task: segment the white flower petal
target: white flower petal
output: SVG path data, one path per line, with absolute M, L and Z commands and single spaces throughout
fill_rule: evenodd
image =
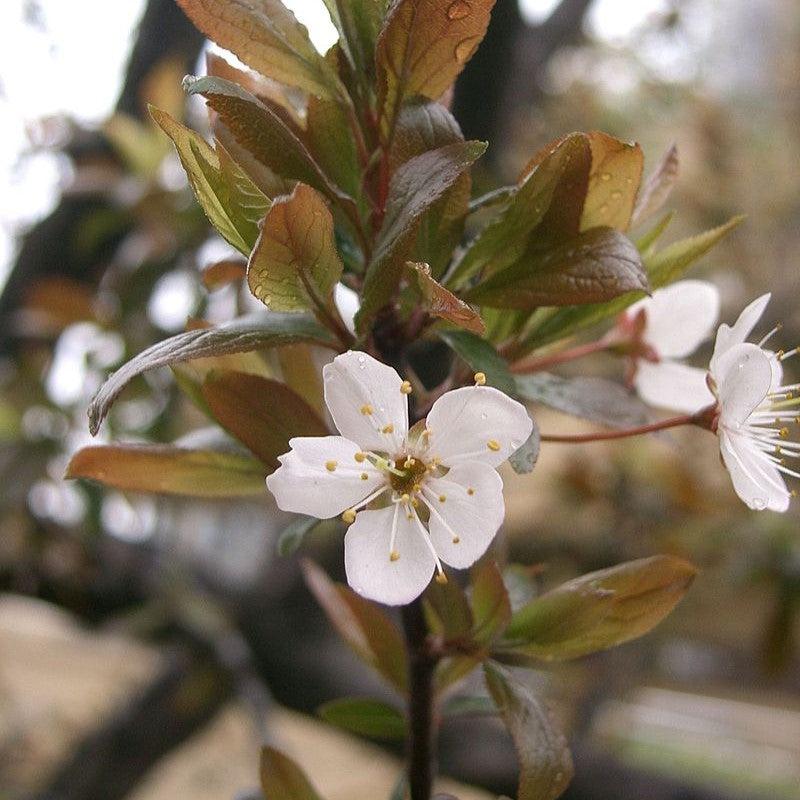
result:
M 355 324 L 354 317 L 360 307 L 359 295 L 354 291 L 340 282 L 334 286 L 334 303 L 347 329 L 351 334 L 355 333 Z
M 723 430 L 720 434 L 720 450 L 725 465 L 730 474 L 736 493 L 749 508 L 757 510 L 767 509 L 784 513 L 789 507 L 790 495 L 784 480 L 777 469 L 755 445 L 752 441 L 741 435 L 733 434 Z
M 485 386 L 454 389 L 437 399 L 427 417 L 426 426 L 430 432 L 429 443 L 429 454 L 439 458 L 446 467 L 462 461 L 480 461 L 495 467 L 504 461 L 525 442 L 532 430 L 533 424 L 524 406 L 497 389 Z
M 770 391 L 776 391 L 783 385 L 783 366 L 777 354 L 770 351 L 765 351 L 770 360 L 772 375 Z
M 760 404 L 769 392 L 773 373 L 770 358 L 756 345 L 749 343 L 741 343 L 728 350 L 716 361 L 713 376 L 717 386 L 720 408 L 720 425 L 736 430 Z
M 504 514 L 503 486 L 501 477 L 493 467 L 479 462 L 467 462 L 454 466 L 443 478 L 429 479 L 424 485 L 424 496 L 432 508 L 429 523 L 430 536 L 437 554 L 443 562 L 460 569 L 469 567 L 484 554 L 503 521 Z
M 338 356 L 323 369 L 324 390 L 326 403 L 337 427 L 342 435 L 358 443 L 363 449 L 394 453 L 400 448 L 408 429 L 408 411 L 407 396 L 401 392 L 402 380 L 395 370 L 363 352 L 349 351 Z
M 718 319 L 720 305 L 719 292 L 713 284 L 705 281 L 685 280 L 655 291 L 651 297 L 643 299 L 629 309 L 628 315 L 633 315 L 643 308 L 647 311 L 643 340 L 652 347 L 660 357 L 667 359 L 674 358 L 683 358 L 691 354 L 711 333 Z
M 765 309 L 772 295 L 768 292 L 750 303 L 741 313 L 732 327 L 724 323 L 719 327 L 716 338 L 714 351 L 711 363 L 712 372 L 714 369 L 715 363 L 722 355 L 733 347 L 744 342 L 749 336 L 763 314 Z
M 357 592 L 367 598 L 390 605 L 407 604 L 420 595 L 430 582 L 435 566 L 435 560 L 431 550 L 423 537 L 427 535 L 419 528 L 415 519 L 409 520 L 405 511 L 398 503 L 384 509 L 361 512 L 348 530 L 345 539 L 345 567 L 348 583 Z M 400 557 L 391 561 L 390 554 L 393 548 Z M 391 542 L 393 525 L 395 530 L 393 547 Z
M 336 516 L 361 501 L 385 483 L 385 477 L 368 461 L 357 462 L 354 457 L 362 448 L 343 437 L 328 436 L 324 437 L 297 437 L 290 440 L 291 451 L 279 458 L 281 466 L 267 478 L 267 486 L 274 496 L 279 508 L 285 511 L 305 514 L 323 519 Z
M 640 360 L 637 364 L 637 369 L 634 379 L 634 385 L 641 399 L 650 405 L 685 413 L 693 413 L 715 402 L 715 398 L 707 386 L 705 370 L 669 361 L 656 363 Z

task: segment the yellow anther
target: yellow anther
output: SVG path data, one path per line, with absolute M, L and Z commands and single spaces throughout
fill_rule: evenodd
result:
M 380 430 L 385 434 L 389 434 L 394 432 L 394 427 L 392 423 L 390 423 L 386 425 Z
M 501 447 L 500 443 L 495 439 L 491 439 L 487 441 L 487 448 L 495 452 L 500 451 Z
M 361 480 L 368 480 L 369 476 L 366 472 L 362 472 L 360 476 Z
M 336 460 L 329 460 L 325 462 L 325 464 L 326 469 L 330 472 L 334 472 L 337 467 L 338 463 Z
M 426 429 L 423 430 L 422 435 L 421 433 L 422 438 L 428 439 L 432 435 L 430 430 L 426 428 Z
M 786 427 L 782 427 L 779 432 L 779 436 L 782 438 L 788 438 L 789 434 L 789 429 Z
M 442 572 L 438 572 L 435 577 L 436 582 L 441 585 L 447 584 L 448 580 L 446 575 Z
M 782 359 L 785 354 L 785 352 L 783 349 L 779 349 L 776 354 L 776 356 L 778 359 Z
M 446 500 L 446 496 L 443 494 L 438 497 L 439 502 L 444 503 Z
M 412 394 L 413 388 L 409 380 L 404 380 L 401 385 L 400 388 L 401 393 L 405 395 Z
M 798 494 L 797 491 L 798 490 L 792 489 L 790 492 L 791 497 L 796 498 Z
M 359 452 L 355 453 L 354 458 L 357 463 L 362 463 L 366 460 L 367 456 L 366 453 L 362 452 Z
M 475 493 L 475 489 L 471 487 L 468 487 L 467 489 L 467 493 L 469 496 L 473 496 Z
M 412 457 L 408 457 L 404 463 L 404 468 L 409 468 L 413 467 L 415 463 L 415 459 Z
M 474 375 L 474 379 L 475 385 L 480 386 L 485 385 L 486 381 L 486 377 L 485 373 L 481 372 L 476 372 Z
M 366 404 L 361 407 L 360 411 L 363 415 L 367 416 L 373 414 L 374 409 L 373 408 L 370 404 Z
M 390 561 L 395 562 L 399 560 L 400 556 L 399 552 L 395 550 L 392 550 L 389 555 Z
M 416 497 L 412 497 L 410 502 L 413 508 L 418 508 L 419 504 L 419 502 L 417 498 Z
M 414 515 L 411 513 L 409 513 L 406 515 L 408 520 L 412 520 L 414 519 Z
M 453 536 L 452 541 L 453 544 L 457 544 L 460 543 L 460 537 L 456 535 L 457 536 Z
M 794 399 L 794 393 L 790 391 L 786 393 L 786 398 L 787 400 L 791 400 Z
M 400 498 L 401 502 L 405 503 L 409 503 L 410 498 L 409 494 L 405 493 L 403 493 Z
M 416 483 L 412 485 L 412 492 L 417 493 L 421 491 L 421 485 L 418 483 Z
M 354 509 L 347 509 L 342 513 L 341 518 L 346 524 L 351 524 L 355 521 L 356 517 L 356 513 Z

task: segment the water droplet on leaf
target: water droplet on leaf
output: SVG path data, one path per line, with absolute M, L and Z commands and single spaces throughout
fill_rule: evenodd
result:
M 446 16 L 451 20 L 455 20 L 462 19 L 470 15 L 472 11 L 470 4 L 464 0 L 454 0 L 447 9 Z
M 604 172 L 600 174 L 600 179 L 605 182 L 606 182 L 610 181 L 612 177 L 611 173 L 607 172 Z

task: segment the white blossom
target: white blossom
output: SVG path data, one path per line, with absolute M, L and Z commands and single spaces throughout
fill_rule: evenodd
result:
M 653 406 L 692 414 L 715 401 L 706 383 L 706 371 L 683 363 L 711 333 L 718 319 L 720 302 L 718 291 L 714 285 L 704 281 L 684 280 L 655 291 L 653 295 L 634 304 L 622 316 L 620 327 L 633 338 L 631 382 L 642 399 Z
M 764 346 L 778 328 L 774 328 L 757 344 L 745 342 L 761 317 L 771 296 L 767 293 L 746 307 L 733 326 L 721 325 L 717 334 L 714 352 L 709 369 L 709 383 L 717 398 L 716 425 L 722 459 L 730 474 L 736 492 L 749 508 L 785 512 L 794 493 L 787 488 L 784 476 L 800 477 L 800 473 L 788 465 L 800 456 L 800 442 L 789 440 L 790 426 L 799 423 L 798 410 L 800 384 L 783 385 L 782 361 L 797 353 L 797 347 L 787 352 L 767 350 Z
M 481 385 L 450 390 L 435 401 L 425 421 L 409 429 L 408 395 L 412 386 L 393 369 L 366 354 L 351 351 L 338 356 L 323 369 L 325 400 L 340 436 L 293 438 L 290 452 L 280 457 L 281 467 L 266 479 L 280 509 L 328 519 L 340 514 L 350 526 L 345 537 L 345 565 L 348 582 L 361 595 L 390 605 L 408 604 L 425 589 L 435 571 L 439 580 L 445 580 L 442 564 L 466 569 L 485 552 L 505 517 L 501 478 L 495 469 L 529 437 L 533 425 L 524 407 L 498 390 Z

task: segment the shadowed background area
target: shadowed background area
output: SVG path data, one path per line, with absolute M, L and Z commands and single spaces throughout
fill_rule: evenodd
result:
M 230 253 L 202 217 L 168 141 L 147 119 L 148 101 L 205 130 L 203 104 L 184 101 L 181 76 L 202 71 L 208 46 L 171 0 L 86 1 L 77 9 L 54 0 L 5 0 L 0 15 L 0 482 L 0 797 L 59 800 L 257 797 L 257 751 L 262 740 L 276 741 L 303 764 L 329 800 L 389 797 L 398 770 L 397 747 L 357 741 L 314 718 L 316 707 L 335 696 L 387 692 L 335 637 L 301 581 L 298 556 L 278 557 L 275 543 L 287 520 L 265 496 L 247 503 L 145 496 L 61 480 L 69 454 L 89 440 L 84 409 L 110 369 L 193 319 L 226 320 L 245 302 L 233 286 L 204 292 L 200 270 Z M 656 632 L 626 646 L 539 672 L 534 680 L 562 720 L 575 753 L 576 775 L 566 800 L 800 800 L 800 542 L 796 508 L 785 515 L 748 514 L 733 493 L 709 436 L 680 432 L 645 441 L 545 447 L 531 476 L 504 471 L 509 515 L 497 550 L 542 586 L 629 559 L 667 552 L 693 560 L 702 571 L 688 597 Z M 668 235 L 677 238 L 745 213 L 748 220 L 694 271 L 720 287 L 725 321 L 767 287 L 774 293 L 762 334 L 779 321 L 787 349 L 800 342 L 797 296 L 800 247 L 800 10 L 794 0 L 646 0 L 499 0 L 487 38 L 456 87 L 452 108 L 467 136 L 492 142 L 475 183 L 513 180 L 532 152 L 567 131 L 600 129 L 642 143 L 650 168 L 674 141 L 680 154 L 680 177 L 669 204 L 681 211 Z M 441 770 L 462 784 L 441 784 L 463 800 L 515 793 L 514 750 L 494 718 L 476 714 L 447 721 L 441 743 Z M 181 375 L 160 369 L 128 387 L 98 438 L 168 442 L 204 424 L 201 415 L 175 389 Z M 341 578 L 341 531 L 322 525 L 301 552 Z M 294 0 L 289 4 L 323 50 L 335 37 L 321 2 Z M 581 433 L 593 426 L 534 408 L 540 429 Z M 603 355 L 579 365 L 580 371 L 622 380 L 620 361 Z

